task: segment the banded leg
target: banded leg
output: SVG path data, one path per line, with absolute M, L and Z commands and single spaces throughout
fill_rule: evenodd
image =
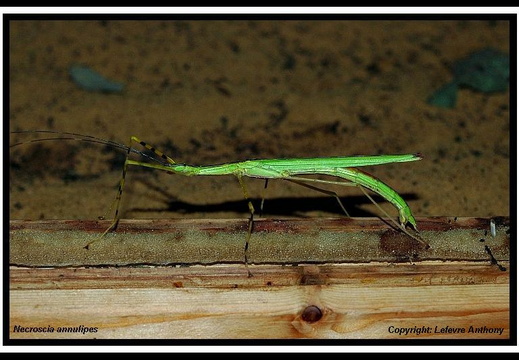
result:
M 248 231 L 244 248 L 244 260 L 248 275 L 249 278 L 253 276 L 248 267 L 248 253 L 249 243 L 253 229 L 254 216 L 255 210 L 253 205 L 251 201 L 246 187 L 241 176 L 240 175 L 236 175 L 242 189 L 244 196 L 248 203 L 248 207 L 250 212 L 250 217 L 248 223 Z
M 119 182 L 118 190 L 116 198 L 112 204 L 111 208 L 115 205 L 115 211 L 113 220 L 111 224 L 101 235 L 101 236 L 89 242 L 84 248 L 88 250 L 91 245 L 98 240 L 103 237 L 109 232 L 116 229 L 119 222 L 119 212 L 122 195 L 125 183 L 126 176 L 128 168 L 128 165 L 133 165 L 137 163 L 130 159 L 130 155 L 132 151 L 134 142 L 138 143 L 142 146 L 151 151 L 162 159 L 170 164 L 175 164 L 174 160 L 164 154 L 150 145 L 142 141 L 133 135 L 130 140 L 130 144 L 127 150 L 121 178 Z

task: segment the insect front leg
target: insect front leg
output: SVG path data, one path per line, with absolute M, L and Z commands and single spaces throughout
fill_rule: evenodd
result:
M 128 166 L 130 162 L 130 155 L 132 151 L 133 142 L 139 140 L 132 136 L 130 140 L 130 145 L 127 150 L 121 178 L 119 182 L 117 194 L 115 199 L 110 208 L 115 204 L 115 211 L 113 220 L 111 224 L 101 235 L 101 236 L 89 242 L 84 248 L 88 250 L 93 243 L 99 240 L 103 237 L 109 232 L 116 229 L 119 222 L 119 212 L 120 204 L 123 192 Z

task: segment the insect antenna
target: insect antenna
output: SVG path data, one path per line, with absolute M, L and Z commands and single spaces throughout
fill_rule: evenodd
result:
M 50 141 L 80 141 L 84 142 L 104 145 L 112 148 L 119 149 L 126 152 L 130 151 L 151 161 L 164 165 L 166 162 L 162 159 L 145 153 L 134 148 L 130 148 L 123 144 L 113 141 L 100 138 L 93 136 L 67 132 L 60 132 L 48 130 L 31 130 L 29 131 L 12 131 L 11 134 L 29 134 L 40 133 L 57 135 L 54 137 L 50 137 L 38 139 L 33 139 L 12 144 L 10 144 L 10 148 L 30 143 L 36 143 Z

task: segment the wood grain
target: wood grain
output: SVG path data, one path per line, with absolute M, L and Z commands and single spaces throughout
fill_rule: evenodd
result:
M 432 338 L 455 339 L 509 339 L 509 273 L 488 264 L 431 262 L 424 264 L 391 264 L 302 265 L 291 267 L 268 265 L 250 267 L 255 276 L 249 279 L 243 266 L 204 266 L 188 268 L 157 267 L 145 268 L 130 268 L 36 269 L 11 268 L 10 315 L 11 338 L 133 339 L 285 339 L 302 338 L 325 339 L 417 339 Z M 15 325 L 37 327 L 54 327 L 54 333 L 23 333 L 13 331 Z M 323 315 L 315 322 L 305 321 L 303 314 L 309 306 L 316 306 Z M 97 328 L 95 333 L 57 333 L 57 327 Z M 499 329 L 500 333 L 470 333 L 471 329 L 485 328 L 489 331 Z M 465 333 L 440 333 L 447 328 L 461 328 Z M 416 329 L 428 328 L 430 332 L 417 334 Z M 404 334 L 395 333 L 406 329 L 416 333 Z

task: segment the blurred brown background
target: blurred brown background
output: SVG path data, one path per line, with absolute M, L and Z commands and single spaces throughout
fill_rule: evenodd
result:
M 509 25 L 508 21 L 434 20 L 407 21 L 391 20 L 320 20 L 141 20 L 137 21 L 19 20 L 9 23 L 10 99 L 10 130 L 50 129 L 92 135 L 127 144 L 132 134 L 160 149 L 179 162 L 200 165 L 261 158 L 336 156 L 363 154 L 422 153 L 426 158 L 420 162 L 373 167 L 365 169 L 395 188 L 406 199 L 416 216 L 482 216 L 509 215 L 510 137 L 509 93 L 485 94 L 468 89 L 460 89 L 455 109 L 443 109 L 426 104 L 426 98 L 453 77 L 448 66 L 471 53 L 489 46 L 509 54 Z M 94 219 L 108 212 L 116 193 L 125 155 L 99 146 L 89 146 L 76 142 L 48 142 L 11 148 L 10 201 L 11 219 Z M 128 176 L 123 212 L 124 218 L 211 217 L 246 217 L 248 209 L 235 177 L 192 178 L 133 168 Z M 270 181 L 264 216 L 340 216 L 335 200 L 291 183 Z M 120 95 L 83 91 L 69 78 L 69 67 L 76 64 L 86 65 L 112 80 L 126 84 Z M 330 188 L 338 192 L 354 216 L 377 216 L 376 210 L 358 189 Z M 259 198 L 264 184 L 262 180 L 247 180 L 252 198 Z M 11 142 L 25 141 L 37 136 L 11 136 Z M 396 216 L 396 211 L 386 203 L 383 207 Z

